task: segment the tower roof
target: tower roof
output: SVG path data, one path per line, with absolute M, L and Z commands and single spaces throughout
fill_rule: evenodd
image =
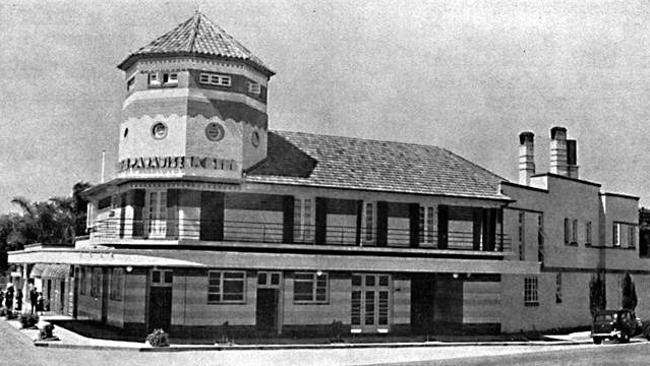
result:
M 197 11 L 193 16 L 158 38 L 134 52 L 117 66 L 124 71 L 139 59 L 160 56 L 192 56 L 215 57 L 244 61 L 268 76 L 273 76 L 274 72 L 267 67 L 261 60 L 219 26 L 213 22 L 203 14 Z

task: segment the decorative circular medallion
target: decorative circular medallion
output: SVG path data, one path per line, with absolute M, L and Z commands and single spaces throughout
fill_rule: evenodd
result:
M 258 132 L 257 131 L 253 131 L 251 135 L 251 144 L 255 147 L 257 148 L 259 146 L 260 142 L 260 137 Z
M 210 122 L 206 127 L 205 132 L 206 136 L 209 140 L 217 142 L 223 139 L 225 135 L 225 131 L 223 127 L 223 126 L 218 123 L 214 122 Z
M 164 123 L 160 122 L 158 122 L 153 125 L 152 130 L 152 134 L 155 139 L 162 139 L 166 137 L 167 135 L 167 127 Z

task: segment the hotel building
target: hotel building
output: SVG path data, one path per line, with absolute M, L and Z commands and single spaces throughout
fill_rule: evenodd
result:
M 606 278 L 608 299 L 617 308 L 621 273 L 631 271 L 639 292 L 650 290 L 648 263 L 638 249 L 638 197 L 600 192 L 600 185 L 579 179 L 575 141 L 567 140 L 565 128 L 553 128 L 551 173 L 535 175 L 532 132 L 520 134 L 520 181 L 515 184 L 445 149 L 433 146 L 268 129 L 267 86 L 274 74 L 260 59 L 198 11 L 193 17 L 127 57 L 118 67 L 125 73 L 123 116 L 119 129 L 119 160 L 114 178 L 87 190 L 89 237 L 79 238 L 73 249 L 35 245 L 8 255 L 22 278 L 35 277 L 49 301 L 51 310 L 99 322 L 139 336 L 160 327 L 175 337 L 218 338 L 226 332 L 237 337 L 284 336 L 291 337 L 328 336 L 339 321 L 344 334 L 433 335 L 455 333 L 492 333 L 577 326 L 589 324 L 589 280 L 597 274 Z

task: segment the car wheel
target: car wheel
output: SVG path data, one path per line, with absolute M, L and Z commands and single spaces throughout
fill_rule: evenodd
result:
M 628 343 L 629 341 L 629 335 L 625 334 L 623 334 L 619 340 L 620 343 Z
M 596 344 L 600 344 L 602 343 L 602 339 L 597 337 L 594 337 L 593 339 L 593 343 Z

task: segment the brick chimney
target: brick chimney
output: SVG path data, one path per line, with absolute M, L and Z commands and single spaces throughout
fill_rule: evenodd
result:
M 567 151 L 566 128 L 557 126 L 550 129 L 551 136 L 550 147 L 550 172 L 557 175 L 568 176 Z
M 526 131 L 519 134 L 520 145 L 519 146 L 519 184 L 524 185 L 529 185 L 531 176 L 535 174 L 534 151 L 534 132 Z

